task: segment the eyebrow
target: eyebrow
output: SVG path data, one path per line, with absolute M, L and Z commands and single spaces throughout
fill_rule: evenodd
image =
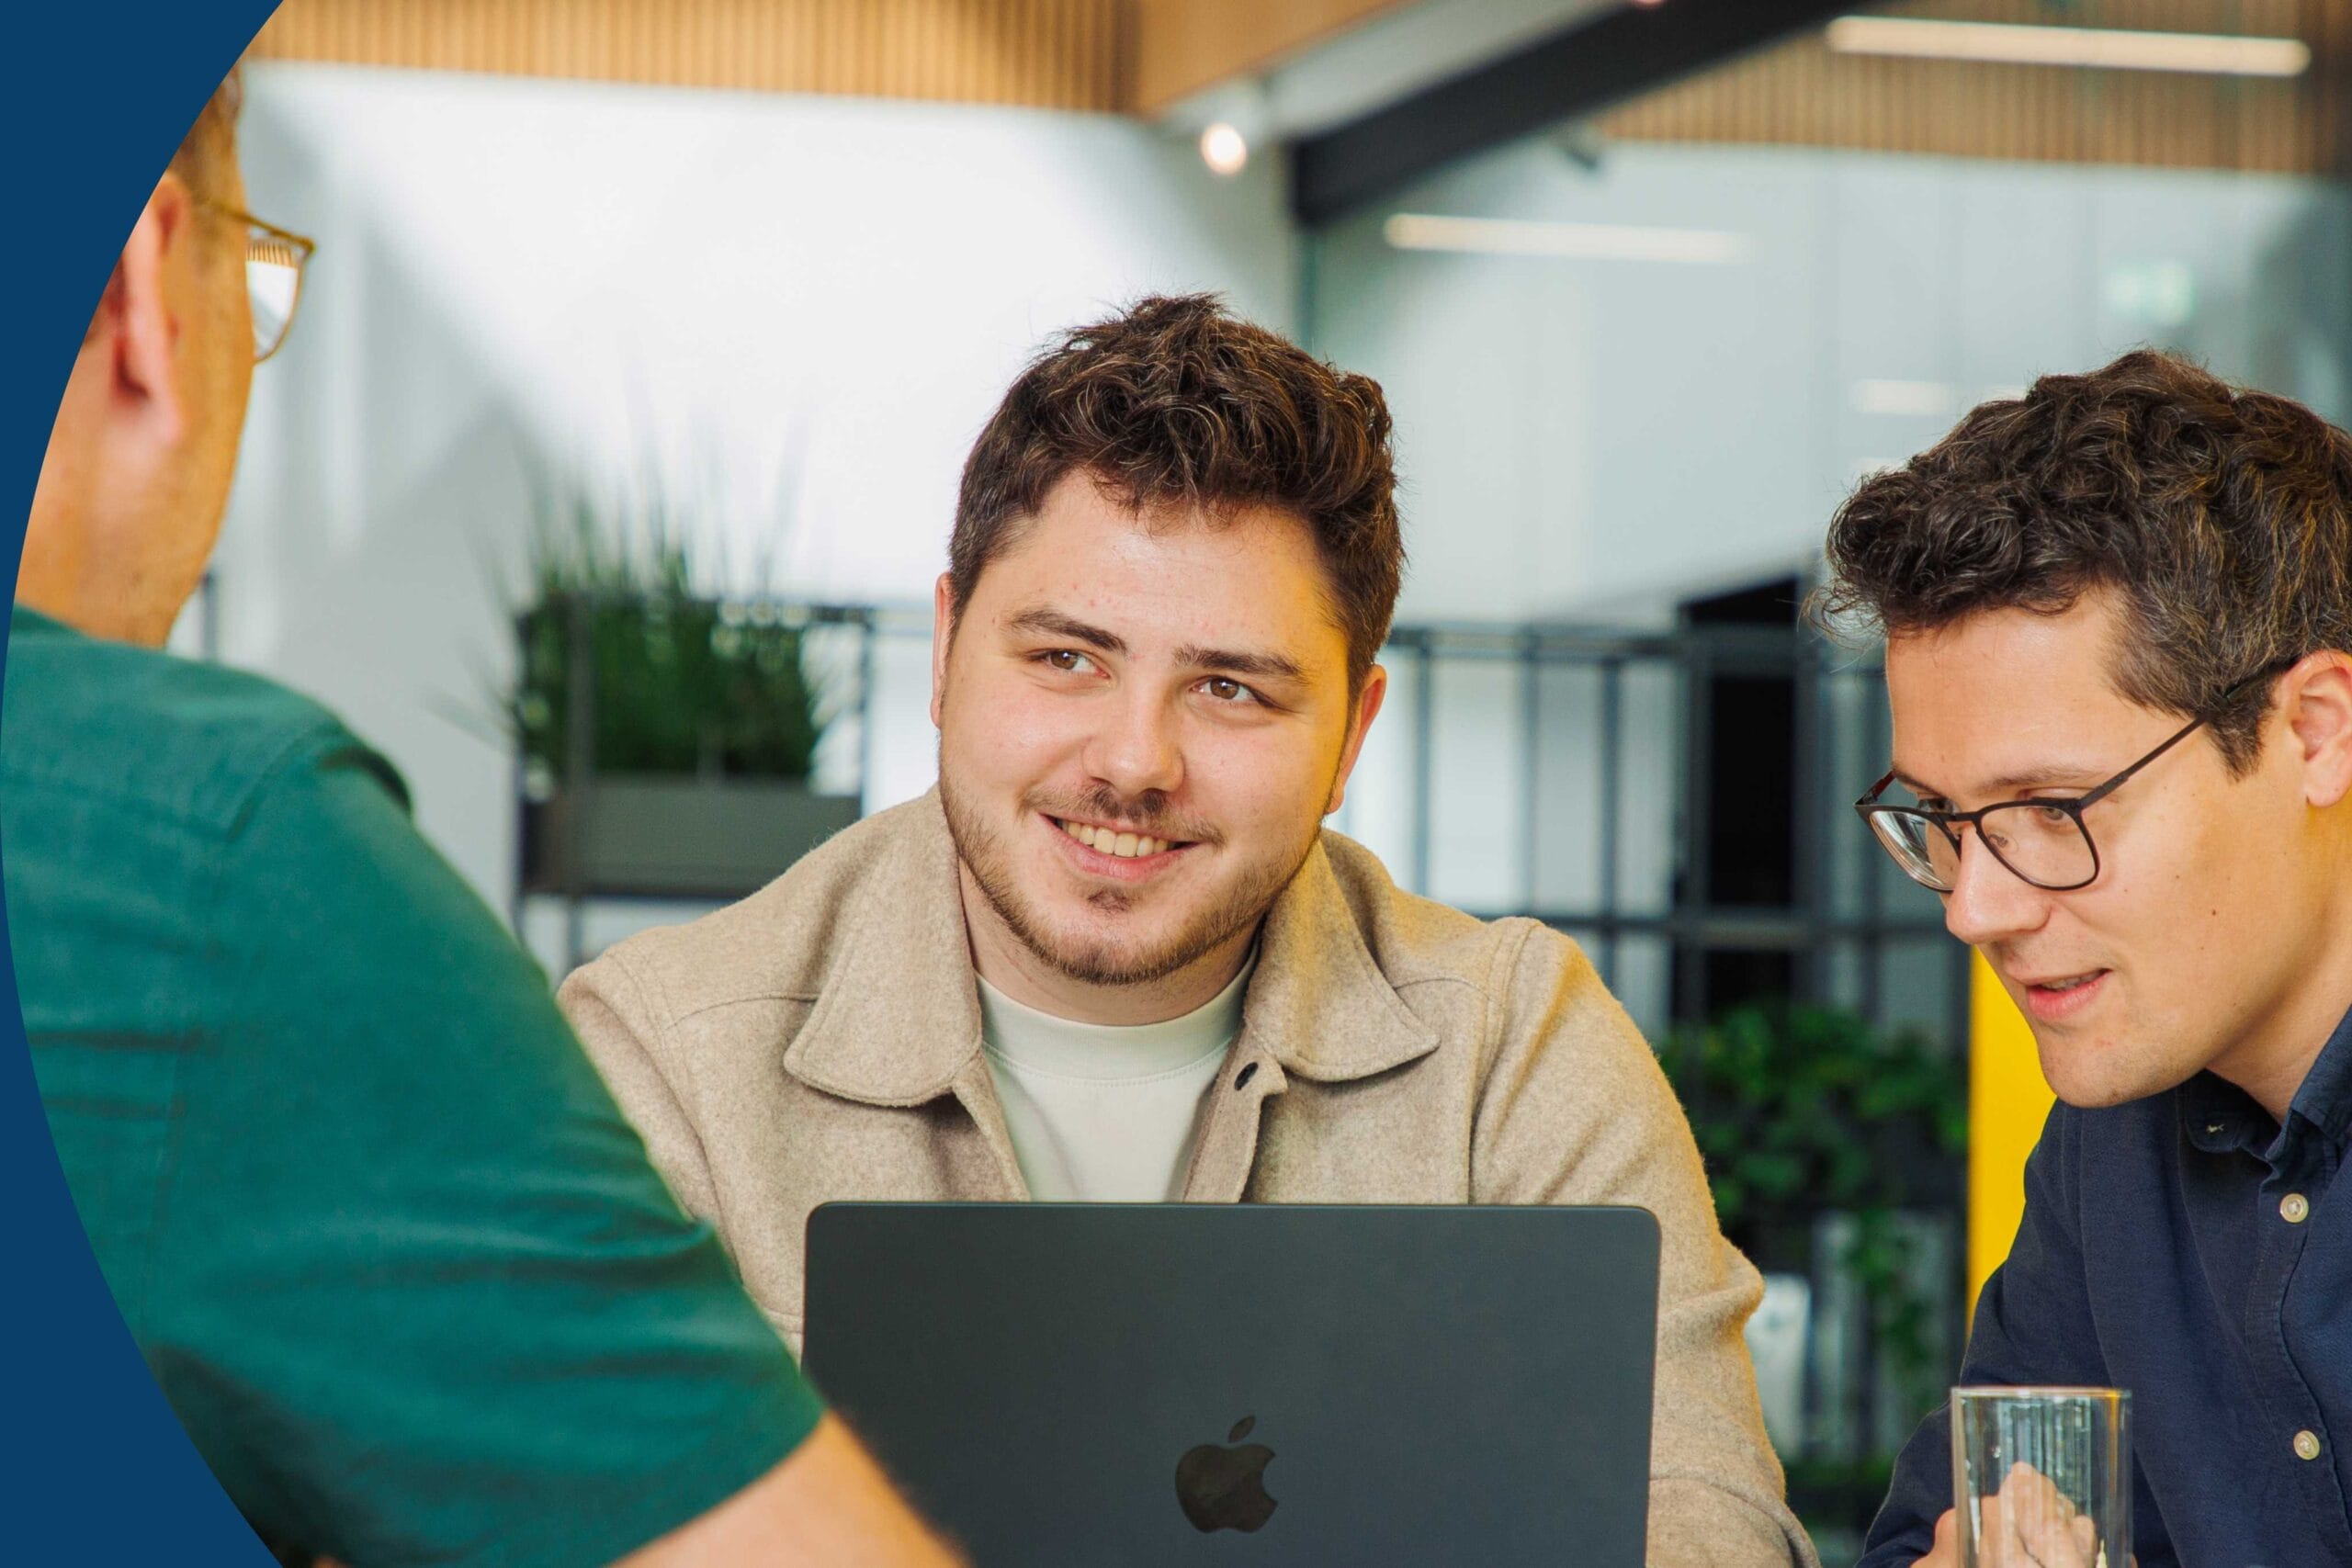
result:
M 1006 628 L 1016 633 L 1040 635 L 1077 642 L 1112 654 L 1125 654 L 1128 649 L 1125 639 L 1105 629 L 1094 626 L 1048 608 L 1037 607 L 1022 611 L 1010 618 Z
M 1996 802 L 2012 798 L 2018 792 L 2090 778 L 2097 770 L 2056 765 L 2046 765 L 2017 772 L 1986 782 L 1984 792 Z M 1952 799 L 1948 794 L 1909 775 L 1898 763 L 1893 770 L 1894 779 L 1922 799 Z
M 1306 680 L 1306 671 L 1296 660 L 1279 653 L 1220 649 L 1186 645 L 1176 651 L 1176 661 L 1185 668 L 1217 671 L 1259 679 L 1299 683 Z
M 1295 660 L 1278 652 L 1227 649 L 1187 644 L 1175 650 L 1175 662 L 1186 669 L 1221 671 L 1260 680 L 1301 683 L 1306 680 L 1306 669 Z M 1118 635 L 1049 608 L 1035 607 L 1013 615 L 1006 624 L 1009 630 L 1021 634 L 1038 635 L 1069 640 L 1112 654 L 1124 655 L 1129 651 L 1127 642 Z

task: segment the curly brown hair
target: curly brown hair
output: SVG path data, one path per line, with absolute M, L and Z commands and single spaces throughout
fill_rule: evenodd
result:
M 1388 633 L 1404 565 L 1386 402 L 1371 378 L 1338 370 L 1272 333 L 1230 315 L 1213 294 L 1145 298 L 1120 315 L 1069 332 L 1022 372 L 974 446 L 963 472 L 950 555 L 950 598 L 960 612 L 989 563 L 1012 546 L 1055 485 L 1073 471 L 1087 471 L 1137 514 L 1166 510 L 1216 519 L 1239 506 L 1266 505 L 1295 515 L 1311 528 L 1328 580 L 1330 614 L 1348 642 L 1351 691 L 1358 690 Z
M 1811 604 L 1816 625 L 1904 634 L 1939 629 L 1978 612 L 2007 608 L 2059 614 L 2096 589 L 2115 592 L 2124 624 L 2114 671 L 2117 690 L 2134 703 L 2209 720 L 2215 743 L 2233 774 L 2243 774 L 2257 757 L 2268 682 L 2252 679 L 2319 649 L 2352 649 L 2352 438 L 2291 400 L 2234 388 L 2181 358 L 2141 349 L 2089 374 L 2044 376 L 2022 398 L 1984 402 L 1928 452 L 1863 482 L 1836 514 L 1827 537 L 1827 578 Z

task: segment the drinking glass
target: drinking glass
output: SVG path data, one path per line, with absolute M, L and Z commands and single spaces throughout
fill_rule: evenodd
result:
M 2126 1568 L 2131 1562 L 2131 1487 L 2130 1393 L 2113 1388 L 1963 1387 L 1951 1390 L 1951 1412 L 1958 1538 L 1962 1568 Z

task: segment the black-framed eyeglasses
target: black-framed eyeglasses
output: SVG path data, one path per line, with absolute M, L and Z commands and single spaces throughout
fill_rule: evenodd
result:
M 284 344 L 300 301 L 306 267 L 317 246 L 313 240 L 271 224 L 237 209 L 207 199 L 198 203 L 206 211 L 244 226 L 246 232 L 245 269 L 254 334 L 254 364 L 268 360 Z
M 2139 759 L 2082 795 L 2008 800 L 1967 812 L 1881 803 L 1879 798 L 1896 778 L 1890 769 L 1854 807 L 1890 855 L 1915 882 L 1940 894 L 1955 889 L 1962 854 L 1960 825 L 1972 826 L 1985 847 L 2005 868 L 2033 886 L 2053 892 L 2075 891 L 2098 879 L 2101 867 L 2099 853 L 2085 818 L 2085 812 L 2234 704 L 2243 694 L 2284 671 L 2288 663 L 2267 667 L 2225 692 L 2211 712 L 2193 719 Z

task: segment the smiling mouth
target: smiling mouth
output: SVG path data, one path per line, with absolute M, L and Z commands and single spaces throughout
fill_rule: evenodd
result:
M 1185 841 L 1173 840 L 1058 818 L 1050 818 L 1061 831 L 1087 847 L 1103 854 L 1124 859 L 1136 859 L 1187 846 Z

